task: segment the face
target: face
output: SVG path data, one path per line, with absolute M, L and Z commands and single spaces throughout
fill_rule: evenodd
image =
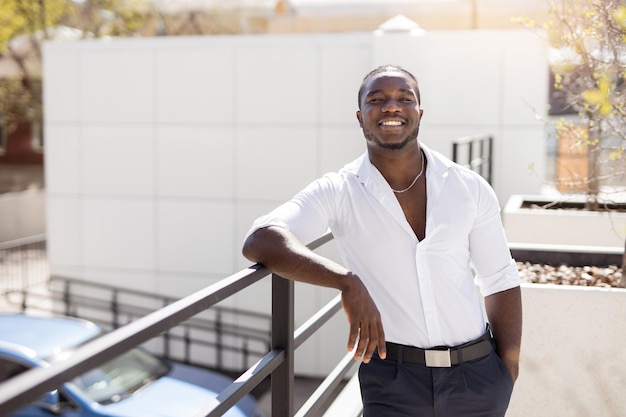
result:
M 402 149 L 408 144 L 416 140 L 418 134 L 422 111 L 419 107 L 416 91 L 416 86 L 414 82 L 400 72 L 391 71 L 378 74 L 371 78 L 365 86 L 357 117 L 367 142 L 368 147 L 374 147 L 386 149 Z

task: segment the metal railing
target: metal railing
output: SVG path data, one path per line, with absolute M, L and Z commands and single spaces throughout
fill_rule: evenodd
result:
M 215 306 L 198 316 L 189 319 L 152 340 L 150 346 L 146 348 L 161 357 L 197 366 L 208 367 L 217 371 L 235 372 L 247 368 L 266 353 L 270 346 L 271 334 L 270 329 L 271 315 L 222 306 Z M 21 306 L 22 311 L 43 310 L 47 313 L 76 317 L 94 322 L 106 331 L 113 330 L 144 316 L 157 309 L 175 302 L 176 298 L 98 283 L 52 275 L 46 293 L 31 292 L 27 289 L 8 292 L 4 295 L 8 303 Z M 229 353 L 229 363 L 224 363 L 224 353 Z M 247 325 L 239 324 L 241 318 Z M 192 356 L 192 350 L 197 353 Z
M 0 409 L 7 413 L 18 409 L 31 403 L 47 392 L 55 389 L 63 383 L 170 329 L 257 282 L 271 273 L 268 269 L 258 264 L 232 275 L 214 284 L 123 326 L 92 341 L 77 349 L 71 357 L 48 367 L 32 369 L 12 378 L 10 383 L 0 383 Z M 240 376 L 203 409 L 197 416 L 213 417 L 222 415 L 269 376 L 271 376 L 271 417 L 294 417 L 294 351 L 335 314 L 341 309 L 341 300 L 339 295 L 295 331 L 294 326 L 294 282 L 272 274 L 272 327 L 271 348 L 267 354 Z M 318 415 L 355 362 L 349 352 L 295 415 L 301 417 Z M 326 234 L 310 244 L 310 248 L 315 249 L 333 239 L 331 234 Z
M 474 171 L 477 172 L 491 184 L 493 179 L 492 157 L 493 153 L 493 135 L 478 135 L 459 138 L 454 140 L 452 144 L 452 157 L 453 161 Z
M 49 271 L 46 253 L 46 240 L 45 235 L 38 235 L 30 237 L 0 243 L 0 295 L 10 291 L 22 291 L 35 286 L 45 284 L 48 279 Z

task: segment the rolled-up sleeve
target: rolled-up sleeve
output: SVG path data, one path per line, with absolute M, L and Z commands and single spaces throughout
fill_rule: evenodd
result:
M 478 200 L 478 215 L 470 235 L 470 256 L 476 275 L 476 281 L 483 296 L 486 296 L 519 286 L 519 274 L 514 260 L 512 259 L 502 224 L 499 205 L 495 194 L 489 185 L 485 183 L 481 185 Z
M 486 297 L 487 296 L 519 286 L 519 273 L 515 262 L 512 258 L 509 264 L 504 268 L 490 275 L 477 275 L 476 280 L 482 295 Z
M 309 185 L 290 200 L 270 212 L 256 219 L 246 234 L 245 240 L 258 229 L 273 226 L 280 227 L 290 231 L 304 243 L 307 244 L 316 239 L 328 231 L 331 218 L 329 207 L 332 200 L 332 190 L 331 178 L 323 177 Z

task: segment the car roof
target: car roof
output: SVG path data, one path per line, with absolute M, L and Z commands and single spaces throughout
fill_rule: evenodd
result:
M 100 334 L 102 330 L 92 322 L 69 317 L 53 316 L 39 316 L 24 314 L 0 314 L 0 349 L 7 349 L 18 351 L 32 359 L 46 359 L 67 349 L 75 347 Z

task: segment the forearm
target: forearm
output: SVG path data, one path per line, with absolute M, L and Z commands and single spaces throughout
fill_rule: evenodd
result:
M 337 289 L 342 292 L 342 304 L 350 326 L 350 330 L 347 347 L 350 352 L 354 349 L 354 359 L 361 359 L 365 362 L 369 362 L 376 349 L 382 358 L 386 357 L 384 332 L 380 315 L 376 306 L 364 285 L 358 276 L 349 270 L 327 258 L 321 256 L 310 250 L 291 233 L 279 227 L 268 227 L 256 231 L 244 242 L 243 255 L 251 261 L 260 263 L 284 278 Z
M 516 380 L 518 375 L 522 327 L 522 310 L 521 291 L 519 286 L 514 288 L 493 294 L 485 298 L 485 303 L 488 320 L 492 328 L 496 343 L 497 353 L 509 369 L 514 380 Z
M 278 227 L 268 227 L 256 231 L 245 242 L 243 248 L 243 255 L 251 261 L 261 263 L 277 274 L 288 279 L 337 289 L 344 291 L 354 276 L 349 270 L 333 261 L 318 254 L 309 249 L 288 231 Z

